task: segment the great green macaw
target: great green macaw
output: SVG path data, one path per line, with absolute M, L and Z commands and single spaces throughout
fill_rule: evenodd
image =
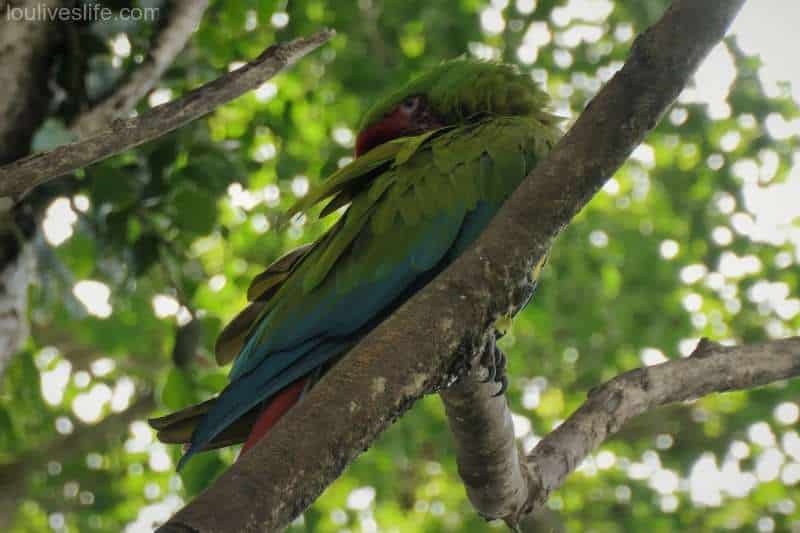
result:
M 328 178 L 290 209 L 288 216 L 306 211 L 327 199 L 321 218 L 347 205 L 339 220 L 316 241 L 286 254 L 254 279 L 247 293 L 251 303 L 223 330 L 216 344 L 216 359 L 221 366 L 233 361 L 228 385 L 216 398 L 150 422 L 163 442 L 189 444 L 179 466 L 198 451 L 245 442 L 243 452 L 259 440 L 319 377 L 327 367 L 409 297 L 439 273 L 476 239 L 500 206 L 559 137 L 558 119 L 547 111 L 548 97 L 527 75 L 508 65 L 460 58 L 443 63 L 380 101 L 367 113 L 356 142 L 355 159 Z

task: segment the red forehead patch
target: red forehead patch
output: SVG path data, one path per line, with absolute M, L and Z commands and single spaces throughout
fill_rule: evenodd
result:
M 410 126 L 408 117 L 402 113 L 398 108 L 393 113 L 388 114 L 381 120 L 368 127 L 360 132 L 356 140 L 355 153 L 355 157 L 359 157 L 373 148 L 390 140 L 404 136 L 408 131 Z

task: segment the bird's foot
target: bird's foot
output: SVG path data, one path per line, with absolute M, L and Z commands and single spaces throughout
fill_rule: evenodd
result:
M 492 333 L 483 350 L 479 362 L 480 367 L 485 370 L 485 375 L 480 381 L 484 383 L 494 382 L 499 384 L 500 388 L 497 393 L 492 396 L 496 397 L 504 394 L 508 386 L 508 379 L 506 373 L 507 360 L 503 352 L 497 347 L 496 340 L 497 338 L 496 333 Z M 471 357 L 464 356 L 459 357 L 447 373 L 445 381 L 440 388 L 447 389 L 454 385 L 467 375 L 471 374 L 473 369 Z
M 507 360 L 505 355 L 497 346 L 495 334 L 491 333 L 480 360 L 481 366 L 486 369 L 486 376 L 483 380 L 484 383 L 493 382 L 501 384 L 498 392 L 493 395 L 494 397 L 501 396 L 507 390 L 508 384 L 508 379 L 506 373 Z
M 441 387 L 443 389 L 448 389 L 460 381 L 464 376 L 468 375 L 471 369 L 470 358 L 463 356 L 459 356 L 446 374 L 445 380 Z

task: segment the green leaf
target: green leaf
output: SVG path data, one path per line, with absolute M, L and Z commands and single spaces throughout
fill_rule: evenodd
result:
M 202 453 L 194 456 L 180 473 L 181 478 L 187 494 L 190 497 L 204 490 L 214 478 L 222 472 L 226 466 L 220 459 L 218 453 Z
M 131 206 L 137 201 L 141 185 L 138 167 L 130 165 L 119 168 L 103 165 L 102 170 L 93 170 L 89 173 L 91 177 L 90 189 L 92 202 L 97 205 L 110 204 L 114 210 L 120 210 Z
M 172 368 L 169 372 L 161 394 L 161 401 L 169 410 L 178 410 L 192 403 L 195 399 L 194 386 L 186 372 L 177 368 Z
M 172 207 L 174 211 L 174 219 L 177 226 L 186 231 L 200 235 L 209 234 L 215 225 L 217 218 L 217 209 L 216 198 L 207 192 L 191 184 L 182 184 L 172 195 Z
M 89 278 L 94 271 L 97 259 L 96 254 L 96 240 L 85 233 L 76 233 L 68 240 L 58 247 L 57 252 L 59 257 L 67 267 L 76 279 Z
M 133 245 L 134 263 L 133 265 L 135 274 L 139 277 L 146 272 L 159 258 L 159 245 L 161 238 L 157 235 L 153 233 L 145 233 L 138 238 Z

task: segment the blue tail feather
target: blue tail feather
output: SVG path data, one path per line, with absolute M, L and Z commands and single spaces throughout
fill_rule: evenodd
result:
M 223 391 L 212 408 L 202 420 L 193 433 L 190 447 L 179 461 L 177 469 L 180 470 L 187 460 L 230 424 L 266 399 L 343 352 L 351 346 L 352 342 L 344 339 L 318 344 L 300 357 L 297 362 L 276 376 L 272 359 L 266 360 L 252 372 L 233 383 Z

